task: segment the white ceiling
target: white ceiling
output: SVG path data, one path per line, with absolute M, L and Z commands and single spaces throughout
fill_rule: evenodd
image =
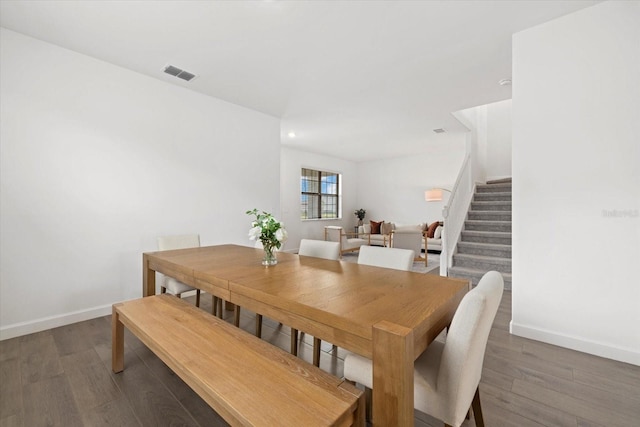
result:
M 282 118 L 282 144 L 357 161 L 409 155 L 447 144 L 466 130 L 450 115 L 455 111 L 511 98 L 511 87 L 498 85 L 499 79 L 511 77 L 511 34 L 594 4 L 599 1 L 153 1 L 4 1 L 0 2 L 0 22 L 1 26 L 168 82 Z M 168 63 L 200 76 L 189 83 L 162 73 Z M 290 130 L 297 134 L 293 141 L 286 136 Z M 436 128 L 447 129 L 445 134 L 434 134 Z

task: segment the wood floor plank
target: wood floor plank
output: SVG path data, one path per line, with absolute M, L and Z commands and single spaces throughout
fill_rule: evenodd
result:
M 20 342 L 21 372 L 22 384 L 37 382 L 43 379 L 57 376 L 63 374 L 63 369 L 60 363 L 57 348 L 53 337 L 50 331 L 45 331 L 25 336 Z
M 0 418 L 0 427 L 22 427 L 23 423 L 21 415 L 13 414 L 15 415 L 10 416 L 6 418 Z
M 108 427 L 112 426 L 131 427 L 138 427 L 142 425 L 137 419 L 124 397 L 120 397 L 119 399 L 111 401 L 83 412 L 82 416 L 82 420 L 85 426 L 98 427 Z
M 604 392 L 618 395 L 637 403 L 640 408 L 640 381 L 632 383 L 626 382 L 622 382 L 607 376 L 598 375 L 591 372 L 580 369 L 574 369 L 574 381 L 578 383 L 596 388 Z
M 0 362 L 7 360 L 14 359 L 18 358 L 20 354 L 20 344 L 21 336 L 16 338 L 9 339 L 0 341 Z
M 4 419 L 13 416 L 17 416 L 21 414 L 23 409 L 22 392 L 22 385 L 20 369 L 20 360 L 17 358 L 0 362 L 0 419 Z
M 52 329 L 51 332 L 53 338 L 59 355 L 61 356 L 76 353 L 90 349 L 93 345 L 88 333 L 88 325 L 84 322 L 79 322 L 74 324 L 64 326 Z
M 523 354 L 534 355 L 538 358 L 549 362 L 561 364 L 575 368 L 585 370 L 599 375 L 612 378 L 618 381 L 634 385 L 640 383 L 640 369 L 636 366 L 610 359 L 602 358 L 578 351 L 567 349 L 541 342 L 530 340 L 523 345 Z
M 27 383 L 23 386 L 24 418 L 24 426 L 63 426 L 67 427 L 82 426 L 83 424 L 70 387 L 66 377 L 63 374 L 58 376 L 45 378 L 39 381 Z
M 622 396 L 618 394 L 607 393 L 597 388 L 571 381 L 541 372 L 523 368 L 523 380 L 554 391 L 555 393 L 567 395 L 595 406 L 604 406 L 614 412 L 627 415 L 631 418 L 638 418 L 640 421 L 640 397 L 636 396 Z
M 125 370 L 118 374 L 113 374 L 117 385 L 127 399 L 138 419 L 143 426 L 173 425 L 196 426 L 197 424 L 170 392 L 164 386 L 144 363 L 128 365 L 125 354 Z
M 120 397 L 120 393 L 113 379 L 98 355 L 92 347 L 90 349 L 77 353 L 61 357 L 61 362 L 69 381 L 76 403 L 83 411 L 97 407 L 118 399 Z
M 547 388 L 541 385 L 524 380 L 515 379 L 512 392 L 530 400 L 567 413 L 578 414 L 582 419 L 589 420 L 612 427 L 626 427 L 633 426 L 638 420 L 638 418 L 630 417 L 625 414 L 613 411 L 605 405 L 598 404 L 591 402 L 587 402 L 570 395 Z
M 485 366 L 483 370 L 481 379 L 482 383 L 494 386 L 503 390 L 507 391 L 511 391 L 512 386 L 514 378 L 513 376 L 505 374 L 501 372 L 496 371 Z
M 512 412 L 530 420 L 550 427 L 577 427 L 577 421 L 575 416 L 565 412 L 514 393 L 505 391 L 486 384 L 481 383 L 480 388 L 482 403 L 489 402 L 507 411 Z

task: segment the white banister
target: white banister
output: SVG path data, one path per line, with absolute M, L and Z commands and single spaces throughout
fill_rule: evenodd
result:
M 473 195 L 475 189 L 472 168 L 471 155 L 467 154 L 459 173 L 449 199 L 442 212 L 444 220 L 444 225 L 442 235 L 442 249 L 440 259 L 440 273 L 443 277 L 448 275 L 448 270 L 452 265 L 454 251 L 460 236 Z

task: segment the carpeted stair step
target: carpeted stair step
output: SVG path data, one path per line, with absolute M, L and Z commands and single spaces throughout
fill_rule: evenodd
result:
M 461 267 L 486 271 L 495 270 L 503 272 L 511 273 L 511 259 L 507 258 L 495 257 L 470 254 L 458 253 L 453 255 L 453 267 Z
M 512 201 L 512 192 L 486 192 L 484 193 L 475 193 L 473 200 L 476 201 Z
M 464 229 L 471 231 L 483 231 L 506 232 L 512 232 L 511 226 L 511 221 L 497 221 L 475 220 L 467 220 L 465 222 Z
M 511 245 L 512 240 L 512 236 L 510 232 L 497 232 L 475 231 L 471 231 L 463 230 L 461 233 L 461 241 L 466 242 L 488 243 L 501 244 Z
M 499 221 L 511 221 L 512 217 L 512 211 L 482 211 L 470 210 L 468 213 L 468 219 L 471 220 Z
M 467 242 L 462 241 L 458 243 L 457 248 L 458 253 L 465 254 L 479 255 L 504 258 L 511 258 L 512 252 L 512 245 Z
M 482 211 L 512 211 L 512 205 L 511 201 L 473 201 L 471 204 L 471 210 Z
M 496 184 L 476 184 L 476 193 L 502 192 L 512 192 L 512 183 L 498 183 Z
M 457 267 L 453 267 L 449 269 L 449 277 L 467 279 L 471 280 L 473 286 L 476 286 L 481 278 L 488 271 L 467 268 Z M 504 281 L 505 290 L 511 290 L 512 280 L 512 275 L 508 273 L 501 272 L 503 277 Z

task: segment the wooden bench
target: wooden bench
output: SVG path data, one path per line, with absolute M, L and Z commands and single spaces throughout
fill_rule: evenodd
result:
M 124 370 L 124 325 L 232 426 L 364 426 L 364 396 L 361 391 L 343 380 L 331 375 L 300 359 L 173 296 L 164 294 L 113 305 L 112 328 L 112 368 L 115 374 Z

